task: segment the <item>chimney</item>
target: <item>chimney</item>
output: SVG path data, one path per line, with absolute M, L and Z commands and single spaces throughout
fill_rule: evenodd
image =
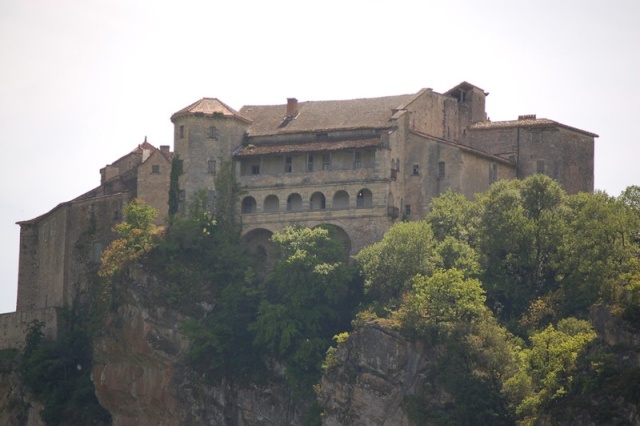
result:
M 298 111 L 298 102 L 296 98 L 287 98 L 287 109 L 286 113 L 287 117 L 294 117 L 297 115 Z
M 161 153 L 165 155 L 169 155 L 170 153 L 170 146 L 168 145 L 162 145 L 158 148 L 160 148 Z
M 518 117 L 518 121 L 527 120 L 536 120 L 536 114 L 530 114 L 528 115 L 519 115 Z

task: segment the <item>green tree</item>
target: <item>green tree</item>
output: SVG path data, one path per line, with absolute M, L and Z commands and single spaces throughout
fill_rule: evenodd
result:
M 553 325 L 531 336 L 531 348 L 523 350 L 524 372 L 529 378 L 530 390 L 517 408 L 518 414 L 524 416 L 537 414 L 541 408 L 555 399 L 562 397 L 573 379 L 578 357 L 589 342 L 597 337 L 589 322 L 572 318 L 567 318 L 560 321 L 555 328 Z M 523 376 L 518 376 L 508 383 L 506 387 L 519 386 L 517 382 L 523 383 Z
M 157 212 L 154 208 L 145 204 L 138 199 L 134 199 L 124 207 L 125 220 L 115 225 L 114 230 L 120 237 L 112 242 L 105 250 L 102 255 L 99 275 L 103 277 L 113 277 L 122 271 L 127 264 L 138 260 L 157 246 L 159 240 L 158 230 L 154 224 Z
M 396 223 L 388 230 L 381 241 L 370 246 L 364 248 L 354 257 L 362 267 L 366 278 L 365 285 L 369 297 L 384 304 L 401 297 L 403 293 L 409 290 L 411 286 L 411 279 L 417 274 L 430 275 L 441 262 L 435 249 L 437 244 L 429 223 L 425 221 Z
M 309 391 L 311 386 L 318 378 L 321 371 L 321 364 L 333 336 L 350 328 L 350 322 L 355 309 L 361 298 L 362 287 L 358 272 L 354 266 L 344 263 L 343 247 L 339 242 L 330 238 L 328 230 L 321 228 L 290 227 L 273 235 L 272 240 L 278 249 L 279 257 L 274 270 L 267 278 L 255 323 L 250 327 L 255 333 L 255 344 L 268 355 L 284 361 L 292 384 L 300 391 Z
M 423 335 L 430 335 L 434 332 L 439 335 L 447 335 L 457 328 L 464 328 L 484 317 L 487 313 L 484 291 L 479 280 L 475 279 L 465 279 L 463 272 L 453 269 L 436 271 L 432 276 L 428 277 L 417 275 L 413 278 L 411 291 L 406 293 L 400 308 L 395 315 L 400 321 L 404 329 Z
M 467 200 L 463 194 L 448 191 L 432 200 L 430 204 L 430 210 L 426 217 L 426 221 L 430 224 L 435 237 L 438 241 L 442 241 L 447 237 L 452 237 L 459 241 L 474 244 L 478 222 L 479 205 L 472 201 Z
M 556 182 L 543 175 L 534 175 L 522 181 L 501 181 L 493 185 L 489 191 L 480 197 L 482 208 L 479 245 L 484 272 L 482 279 L 486 286 L 490 306 L 505 320 L 515 321 L 526 312 L 530 301 L 558 289 L 556 252 L 566 233 L 564 215 L 566 195 Z

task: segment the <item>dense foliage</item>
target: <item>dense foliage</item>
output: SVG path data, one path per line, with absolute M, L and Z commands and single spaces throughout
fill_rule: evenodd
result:
M 98 403 L 90 376 L 92 364 L 92 353 L 90 335 L 82 323 L 82 318 L 75 309 L 62 311 L 57 340 L 46 339 L 42 331 L 43 323 L 37 321 L 31 324 L 25 343 L 22 360 L 21 373 L 24 382 L 44 405 L 44 409 L 40 413 L 42 418 L 47 425 L 73 424 L 94 425 L 110 424 L 111 420 L 109 413 Z
M 630 187 L 617 199 L 603 193 L 568 195 L 551 179 L 538 175 L 520 181 L 500 181 L 472 202 L 450 192 L 434 200 L 426 220 L 393 226 L 382 241 L 362 250 L 356 257 L 364 270 L 368 295 L 374 296 L 373 312 L 388 318 L 409 336 L 442 345 L 444 350 L 432 379 L 454 397 L 455 402 L 442 405 L 434 404 L 433 387 L 426 387 L 408 399 L 405 408 L 416 423 L 433 422 L 437 424 L 507 424 L 534 422 L 542 414 L 552 412 L 564 403 L 575 403 L 574 410 L 601 417 L 602 407 L 582 396 L 586 389 L 598 395 L 594 383 L 607 383 L 610 392 L 630 402 L 638 402 L 637 395 L 619 380 L 620 387 L 612 386 L 609 373 L 615 371 L 637 378 L 639 367 L 626 364 L 619 350 L 595 344 L 596 334 L 588 320 L 591 307 L 605 304 L 632 329 L 640 330 L 640 275 L 639 270 L 640 188 Z M 616 418 L 613 408 L 608 414 Z

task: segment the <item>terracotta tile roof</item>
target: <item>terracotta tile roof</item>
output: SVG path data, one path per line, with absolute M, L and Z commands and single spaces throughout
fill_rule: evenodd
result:
M 190 114 L 199 114 L 215 115 L 219 114 L 225 117 L 236 118 L 246 122 L 250 121 L 245 117 L 244 117 L 232 108 L 216 98 L 203 98 L 180 110 L 172 115 L 171 120 L 173 121 L 175 117 Z
M 329 141 L 270 145 L 248 146 L 241 149 L 234 154 L 237 157 L 246 157 L 273 154 L 279 154 L 305 152 L 332 151 L 347 149 L 359 149 L 382 146 L 382 142 L 379 138 L 373 139 L 338 141 Z
M 291 133 L 336 130 L 340 129 L 383 128 L 390 126 L 390 119 L 396 109 L 411 102 L 418 95 L 412 94 L 375 98 L 329 101 L 314 101 L 297 103 L 297 115 L 291 119 L 286 120 L 287 110 L 287 105 L 255 106 L 243 106 L 239 113 L 253 122 L 248 131 L 248 136 L 259 136 Z
M 595 138 L 600 136 L 596 134 L 560 123 L 546 118 L 528 118 L 524 119 L 505 121 L 490 121 L 478 122 L 471 125 L 470 129 L 475 130 L 479 130 L 517 128 L 533 128 L 538 127 L 542 128 L 547 127 L 559 127 L 587 135 Z

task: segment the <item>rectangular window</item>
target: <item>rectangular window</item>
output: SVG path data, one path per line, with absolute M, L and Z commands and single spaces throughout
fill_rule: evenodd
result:
M 209 129 L 209 138 L 216 139 L 217 139 L 217 128 L 214 126 L 210 126 Z
M 152 173 L 155 174 L 159 174 L 160 172 L 160 166 L 158 165 L 152 165 Z
M 208 201 L 209 205 L 208 206 L 208 210 L 212 213 L 216 212 L 215 211 L 215 210 L 216 190 L 209 190 L 208 193 Z
M 307 170 L 308 172 L 312 172 L 313 170 L 313 155 L 309 154 L 307 160 Z
M 179 135 L 180 139 L 183 139 L 184 137 L 184 127 L 182 124 L 179 128 Z
M 545 161 L 543 160 L 537 160 L 536 167 L 536 173 L 539 174 L 544 174 L 545 172 Z
M 439 179 L 443 179 L 445 176 L 445 162 L 441 161 L 438 164 L 438 177 Z
M 287 156 L 285 157 L 284 172 L 287 173 L 291 173 L 292 171 L 292 158 L 291 156 Z
M 415 164 L 414 163 L 412 173 L 414 176 L 418 176 L 419 174 L 419 165 Z
M 260 173 L 260 166 L 258 165 L 252 165 L 251 168 L 252 175 L 259 175 Z
M 322 169 L 325 170 L 330 170 L 331 164 L 331 157 L 330 153 L 324 153 L 322 157 L 323 164 Z
M 532 142 L 538 144 L 536 143 L 540 143 L 541 139 L 541 132 L 539 131 L 534 131 L 531 133 L 532 137 Z
M 411 214 L 411 206 L 409 205 L 405 205 L 405 207 L 404 212 L 405 216 L 410 216 Z
M 216 161 L 214 160 L 209 160 L 208 163 L 208 173 L 211 174 L 216 174 Z
M 95 242 L 93 243 L 92 252 L 92 259 L 93 263 L 98 264 L 100 263 L 103 250 L 103 247 L 101 242 Z
M 355 151 L 354 154 L 354 161 L 353 168 L 356 169 L 360 169 L 361 167 L 361 152 L 359 151 Z
M 497 172 L 497 167 L 495 163 L 490 163 L 489 168 L 489 184 L 492 184 L 496 182 L 497 180 L 498 175 Z

